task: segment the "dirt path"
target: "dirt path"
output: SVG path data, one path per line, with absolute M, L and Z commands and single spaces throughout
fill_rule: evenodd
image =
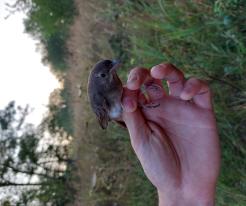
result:
M 99 5 L 98 2 L 83 0 L 76 0 L 76 2 L 79 14 L 75 17 L 75 21 L 71 28 L 71 34 L 70 39 L 68 42 L 68 46 L 70 54 L 68 61 L 70 68 L 66 76 L 66 83 L 69 89 L 71 98 L 70 103 L 73 111 L 74 121 L 74 128 L 73 155 L 76 160 L 78 168 L 77 174 L 78 176 L 78 180 L 76 184 L 76 187 L 79 192 L 74 206 L 87 206 L 92 205 L 88 198 L 93 184 L 95 184 L 95 170 L 98 159 L 96 151 L 98 150 L 97 146 L 93 143 L 94 139 L 103 135 L 88 105 L 87 94 L 87 81 L 90 68 L 97 60 L 106 56 L 110 56 L 111 52 L 108 45 L 104 43 L 105 36 L 103 27 L 97 17 Z M 103 32 L 98 33 L 99 29 Z M 91 182 L 94 177 L 94 183 Z

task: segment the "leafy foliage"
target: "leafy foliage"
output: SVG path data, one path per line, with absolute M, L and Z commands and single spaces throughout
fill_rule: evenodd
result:
M 8 5 L 16 10 L 23 10 L 27 13 L 27 17 L 25 20 L 25 26 L 26 32 L 30 34 L 35 38 L 39 40 L 44 46 L 43 56 L 44 62 L 48 62 L 52 64 L 54 69 L 57 71 L 65 71 L 66 68 L 67 70 L 66 57 L 68 53 L 66 46 L 66 41 L 69 35 L 69 27 L 73 20 L 73 18 L 76 14 L 76 10 L 74 0 L 62 0 L 64 1 L 54 0 L 51 1 L 47 0 L 16 0 L 15 5 Z
M 54 134 L 62 130 L 64 130 L 67 134 L 72 135 L 73 135 L 72 119 L 72 110 L 69 103 L 69 95 L 70 95 L 68 90 L 66 86 L 65 88 L 61 89 L 56 89 L 50 97 L 49 110 L 49 114 L 44 120 L 48 126 L 48 129 L 51 134 Z M 59 98 L 59 99 L 58 103 L 56 100 Z
M 28 18 L 25 22 L 27 30 L 35 36 L 36 35 L 40 35 L 42 39 L 47 39 L 51 36 L 59 32 L 64 32 L 66 33 L 74 15 L 75 11 L 75 6 L 73 1 L 71 0 L 65 0 L 61 1 L 55 0 L 51 1 L 45 0 L 32 0 L 32 7 L 28 12 Z M 38 30 L 39 34 L 36 33 Z
M 30 205 L 34 201 L 44 205 L 50 204 L 55 206 L 62 205 L 73 201 L 75 193 L 70 183 L 71 181 L 71 169 L 76 169 L 72 160 L 68 158 L 68 152 L 67 145 L 62 142 L 64 141 L 68 141 L 68 136 L 59 134 L 53 137 L 48 137 L 44 135 L 47 127 L 46 122 L 36 128 L 33 125 L 25 123 L 26 116 L 29 114 L 29 107 L 24 108 L 18 107 L 16 109 L 14 102 L 10 102 L 5 109 L 0 110 L 0 186 L 0 190 L 4 192 L 5 196 L 2 196 L 2 204 Z M 9 198 L 5 195 L 12 195 L 13 190 L 17 195 L 13 198 Z
M 48 62 L 52 62 L 52 64 L 54 68 L 58 68 L 62 71 L 65 71 L 66 67 L 67 67 L 65 57 L 66 59 L 67 51 L 65 43 L 66 41 L 66 37 L 63 33 L 59 32 L 58 32 L 50 36 L 46 43 L 45 42 L 48 55 L 47 58 Z

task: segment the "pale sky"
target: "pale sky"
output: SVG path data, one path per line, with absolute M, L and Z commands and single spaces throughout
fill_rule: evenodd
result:
M 11 100 L 15 100 L 17 105 L 25 106 L 28 103 L 34 110 L 28 117 L 27 121 L 31 123 L 37 124 L 41 121 L 43 114 L 47 111 L 47 107 L 49 95 L 59 84 L 55 77 L 50 73 L 48 68 L 41 63 L 41 54 L 36 52 L 36 42 L 27 34 L 23 33 L 24 31 L 23 18 L 26 16 L 22 13 L 17 13 L 4 20 L 7 15 L 5 3 L 8 2 L 14 2 L 11 0 L 0 0 L 0 109 L 3 109 Z

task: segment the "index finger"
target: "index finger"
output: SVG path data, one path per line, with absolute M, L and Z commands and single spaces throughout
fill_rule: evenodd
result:
M 179 97 L 181 92 L 183 88 L 184 82 L 184 75 L 181 70 L 180 70 L 173 65 L 171 64 L 160 64 L 153 67 L 152 66 L 151 72 L 151 76 L 157 79 L 166 80 L 168 84 L 169 90 L 170 95 L 172 96 Z
M 138 91 L 137 90 L 133 91 L 126 88 L 124 88 L 123 93 L 122 101 L 122 105 L 123 109 L 122 118 L 126 125 L 130 135 L 131 143 L 133 147 L 136 152 L 138 151 L 138 146 L 142 144 L 141 143 L 142 141 L 146 141 L 146 139 L 149 133 L 149 129 L 147 125 L 146 121 L 142 113 L 138 107 L 137 106 Z

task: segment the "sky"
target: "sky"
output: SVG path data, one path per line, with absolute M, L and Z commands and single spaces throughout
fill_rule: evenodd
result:
M 22 13 L 16 13 L 5 19 L 8 15 L 5 4 L 7 2 L 13 2 L 13 0 L 0 0 L 0 109 L 3 109 L 10 101 L 15 100 L 16 104 L 24 107 L 28 104 L 33 109 L 32 113 L 28 116 L 27 121 L 28 123 L 39 124 L 43 116 L 47 110 L 47 107 L 49 95 L 55 88 L 59 87 L 59 83 L 55 77 L 50 72 L 48 67 L 44 66 L 41 62 L 41 54 L 36 51 L 37 47 L 37 42 L 31 38 L 32 37 L 24 32 L 23 18 L 26 16 Z

